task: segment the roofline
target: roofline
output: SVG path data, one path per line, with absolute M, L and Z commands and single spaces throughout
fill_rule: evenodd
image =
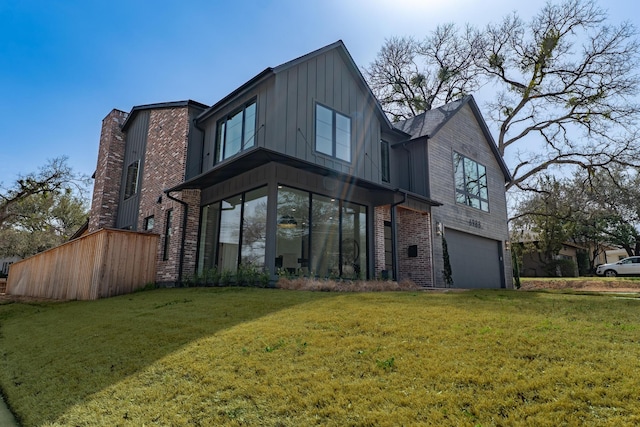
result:
M 207 119 L 228 102 L 242 93 L 247 91 L 266 78 L 286 70 L 294 66 L 311 58 L 335 49 L 339 50 L 348 66 L 354 74 L 355 78 L 370 98 L 379 117 L 382 123 L 385 123 L 387 127 L 386 131 L 396 134 L 401 137 L 407 138 L 411 136 L 402 130 L 395 128 L 383 110 L 378 99 L 374 95 L 345 45 L 341 39 L 335 42 L 320 48 L 274 67 L 268 67 L 258 74 L 234 90 L 196 117 L 197 123 Z
M 237 88 L 210 107 L 209 107 L 199 115 L 195 118 L 196 122 L 199 122 L 208 118 L 212 115 L 221 107 L 233 98 L 244 92 L 248 90 L 267 77 L 273 74 L 273 68 L 269 67 L 258 74 Z
M 273 69 L 274 73 L 278 73 L 316 56 L 337 48 L 344 57 L 346 63 L 353 73 L 364 91 L 368 94 L 381 121 L 386 124 L 389 131 L 396 133 L 400 136 L 409 137 L 410 135 L 394 127 L 382 108 L 379 101 L 372 91 L 350 53 L 342 40 L 338 40 L 321 48 L 284 63 L 278 66 Z
M 512 176 L 504 160 L 503 156 L 499 153 L 497 145 L 489 129 L 473 96 L 468 94 L 466 101 L 462 105 L 469 102 L 473 113 L 481 127 L 486 139 L 489 141 L 491 149 L 493 152 L 503 172 L 506 183 L 512 183 Z
M 494 139 L 478 106 L 473 95 L 467 95 L 462 98 L 459 106 L 444 120 L 429 134 L 421 135 L 413 138 L 408 141 L 400 142 L 391 145 L 392 147 L 401 144 L 417 142 L 425 139 L 427 140 L 434 137 L 443 126 L 454 116 L 460 111 L 464 105 L 469 104 L 472 111 L 485 137 L 489 143 L 491 149 L 503 173 L 506 183 L 512 182 L 512 176 L 503 158 L 500 154 Z M 421 114 L 426 114 L 426 112 Z
M 147 110 L 157 109 L 186 107 L 193 106 L 199 108 L 204 109 L 208 108 L 208 106 L 199 102 L 191 100 L 182 100 L 184 101 L 179 101 L 158 103 L 141 105 L 133 107 L 129 113 L 125 121 L 121 127 L 122 132 L 126 130 L 132 121 L 134 116 L 140 111 Z

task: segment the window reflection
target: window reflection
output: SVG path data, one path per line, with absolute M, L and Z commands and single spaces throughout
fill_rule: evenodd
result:
M 453 158 L 456 198 L 456 202 L 485 211 L 489 211 L 488 198 L 488 192 L 486 167 L 454 151 Z
M 256 123 L 256 102 L 252 101 L 239 110 L 227 116 L 218 122 L 216 138 L 216 144 L 217 162 L 224 160 L 254 145 L 255 141 Z
M 267 193 L 266 186 L 202 207 L 199 249 L 198 270 L 200 272 L 216 268 L 220 271 L 236 272 L 239 262 L 260 269 L 265 267 Z
M 238 264 L 238 254 L 240 230 L 241 219 L 242 199 L 241 195 L 232 198 L 226 199 L 221 202 L 220 217 L 220 227 L 217 252 L 217 267 L 222 271 L 227 271 L 236 272 Z
M 278 220 L 276 250 L 276 268 L 286 274 L 294 273 L 319 277 L 365 278 L 367 269 L 367 245 L 366 236 L 367 218 L 366 207 L 350 202 L 343 202 L 334 198 L 280 186 L 278 190 Z
M 267 187 L 263 187 L 245 194 L 245 198 L 242 225 L 242 233 L 241 264 L 248 265 L 261 269 L 265 266 L 265 262 L 267 201 Z
M 276 261 L 275 265 L 277 270 L 283 270 L 290 274 L 300 273 L 309 274 L 309 262 L 308 258 L 309 246 L 309 193 L 291 188 L 281 187 L 278 189 L 277 210 Z
M 312 197 L 312 215 L 311 252 L 311 271 L 318 276 L 323 277 L 339 276 L 340 272 L 339 255 L 339 203 L 336 199 L 314 194 Z

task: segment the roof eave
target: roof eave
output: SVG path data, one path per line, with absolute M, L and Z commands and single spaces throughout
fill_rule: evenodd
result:
M 126 131 L 133 119 L 139 111 L 148 110 L 170 108 L 174 108 L 187 107 L 191 106 L 205 110 L 208 106 L 199 102 L 191 100 L 182 100 L 184 101 L 179 101 L 159 103 L 141 105 L 133 107 L 127 117 L 121 128 L 122 131 Z
M 196 117 L 196 122 L 201 122 L 205 120 L 215 113 L 219 109 L 226 104 L 232 99 L 249 90 L 265 79 L 273 74 L 273 68 L 268 67 L 233 91 L 220 100 Z

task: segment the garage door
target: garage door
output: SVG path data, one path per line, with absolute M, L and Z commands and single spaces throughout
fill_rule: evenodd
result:
M 501 253 L 500 246 L 498 241 L 485 238 L 453 230 L 447 229 L 445 233 L 452 270 L 453 286 L 457 288 L 499 288 L 504 287 L 504 281 L 502 271 Z

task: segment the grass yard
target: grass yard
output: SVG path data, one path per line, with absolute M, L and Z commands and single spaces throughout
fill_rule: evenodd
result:
M 640 417 L 640 299 L 614 296 L 512 291 L 338 293 L 236 288 L 194 288 L 150 291 L 92 302 L 0 304 L 0 386 L 24 426 L 258 425 L 273 426 L 328 425 L 378 426 L 393 425 L 484 426 L 639 425 Z

